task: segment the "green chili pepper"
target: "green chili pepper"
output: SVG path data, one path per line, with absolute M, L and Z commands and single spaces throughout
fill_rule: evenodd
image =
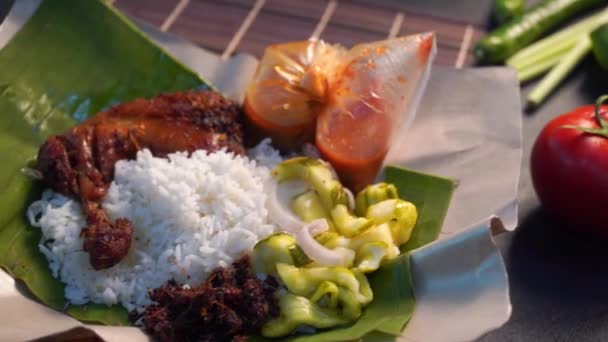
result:
M 286 336 L 299 326 L 304 325 L 311 326 L 317 328 L 328 328 L 348 323 L 352 320 L 347 317 L 339 313 L 335 310 L 320 307 L 304 297 L 291 294 L 283 294 L 279 299 L 280 316 L 267 322 L 261 329 L 262 336 L 272 338 Z
M 545 33 L 554 28 L 568 19 L 590 8 L 603 4 L 603 0 L 545 0 L 531 8 L 522 15 L 512 20 L 486 36 L 477 43 L 474 49 L 474 53 L 478 61 L 489 63 L 501 63 L 521 49 L 542 36 Z
M 608 24 L 604 24 L 594 30 L 590 35 L 592 46 L 592 50 L 596 60 L 600 66 L 606 70 L 608 70 Z
M 495 0 L 493 7 L 493 14 L 495 21 L 499 24 L 503 24 L 524 13 L 525 4 L 525 0 Z

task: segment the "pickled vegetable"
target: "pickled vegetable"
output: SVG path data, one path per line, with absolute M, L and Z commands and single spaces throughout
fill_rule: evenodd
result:
M 387 258 L 391 259 L 399 255 L 399 250 L 394 241 L 392 231 L 388 223 L 383 223 L 372 227 L 361 234 L 352 238 L 349 247 L 354 250 L 357 251 L 366 244 L 371 243 L 383 243 L 383 247 Z
M 306 265 L 312 262 L 312 261 L 297 244 L 295 244 L 287 248 L 291 256 L 293 261 L 293 265 L 300 267 L 301 266 Z
M 291 184 L 292 209 L 303 222 L 292 231 L 294 236 L 287 239 L 280 235 L 255 246 L 254 252 L 266 256 L 263 260 L 274 263 L 266 272 L 274 272 L 287 289 L 287 294 L 280 294 L 285 306 L 297 306 L 297 312 L 282 312 L 280 317 L 269 322 L 262 330 L 265 337 L 279 337 L 290 333 L 303 324 L 320 329 L 354 321 L 361 316 L 363 308 L 373 300 L 374 295 L 365 273 L 377 271 L 384 262 L 400 255 L 399 246 L 407 241 L 417 220 L 417 211 L 414 204 L 399 198 L 395 185 L 384 183 L 370 185 L 356 195 L 356 199 L 349 198 L 330 166 L 321 160 L 305 157 L 300 157 L 287 160 L 278 165 L 273 172 L 280 186 L 287 181 L 302 180 L 306 183 Z M 319 323 L 317 319 L 326 317 L 329 322 Z M 328 229 L 331 223 L 334 229 Z
M 296 264 L 290 248 L 296 246 L 296 239 L 291 235 L 283 233 L 277 233 L 279 234 L 274 234 L 258 242 L 254 247 L 252 254 L 252 268 L 255 273 L 260 274 L 260 273 L 267 274 L 276 275 L 276 263 L 282 263 L 292 265 Z
M 310 259 L 312 259 L 316 264 L 326 266 L 336 266 L 349 267 L 353 264 L 355 257 L 355 252 L 349 248 L 341 247 L 328 248 L 318 242 L 314 237 L 328 230 L 328 226 L 327 221 L 323 219 L 319 219 L 306 224 L 294 235 L 298 244 Z
M 357 269 L 364 273 L 372 272 L 378 269 L 385 258 L 389 250 L 389 246 L 384 242 L 370 242 L 364 244 L 360 247 L 358 251 L 357 256 L 355 263 Z
M 317 328 L 328 328 L 347 323 L 350 321 L 346 316 L 341 315 L 335 310 L 327 308 L 323 308 L 304 297 L 291 294 L 284 294 L 279 298 L 280 316 L 270 321 L 263 326 L 261 332 L 263 337 L 281 337 L 290 334 L 298 327 L 302 325 L 311 326 Z
M 324 281 L 330 281 L 353 292 L 359 302 L 364 305 L 369 303 L 374 298 L 369 296 L 369 293 L 362 293 L 361 280 L 365 279 L 363 286 L 369 286 L 366 277 L 358 279 L 352 271 L 343 267 L 296 267 L 292 265 L 282 263 L 278 263 L 276 267 L 278 275 L 289 291 L 294 294 L 304 296 L 311 296 L 318 287 Z
M 313 221 L 317 219 L 324 219 L 328 220 L 328 224 L 333 225 L 333 223 L 329 220 L 330 218 L 327 211 L 324 207 L 322 202 L 320 198 L 314 190 L 310 190 L 298 196 L 293 200 L 292 204 L 292 208 L 295 214 L 299 216 L 304 222 L 309 222 Z
M 333 249 L 337 247 L 346 247 L 350 244 L 350 240 L 342 236 L 336 232 L 330 231 L 326 231 L 315 236 L 315 240 L 324 246 L 328 248 Z
M 372 301 L 373 299 L 373 293 L 371 287 L 367 278 L 363 273 L 355 269 L 350 270 L 352 271 L 355 277 L 359 282 L 360 286 L 359 290 L 360 294 L 364 300 L 363 303 L 368 303 Z
M 378 203 L 387 199 L 395 199 L 399 198 L 398 191 L 396 187 L 392 184 L 382 182 L 374 184 L 368 186 L 356 195 L 355 206 L 355 211 L 357 215 L 361 216 L 365 216 L 367 212 L 367 208 L 371 205 Z
M 400 245 L 408 241 L 410 237 L 418 216 L 416 207 L 411 203 L 401 199 L 393 199 L 389 200 L 386 200 L 368 207 L 366 217 L 372 220 L 377 224 L 387 223 L 389 226 L 392 233 L 393 240 L 396 245 Z
M 357 217 L 351 214 L 348 209 L 346 205 L 338 204 L 332 209 L 331 213 L 331 217 L 335 224 L 336 228 L 340 234 L 346 237 L 352 237 L 359 234 L 372 225 L 373 221 L 364 217 Z
M 310 298 L 311 301 L 323 307 L 334 309 L 338 306 L 338 298 L 339 290 L 338 286 L 334 283 L 330 281 L 323 281 L 317 288 L 316 290 Z
M 277 166 L 273 172 L 279 182 L 282 182 L 286 180 L 301 179 L 307 182 L 319 197 L 323 206 L 327 210 L 331 210 L 336 204 L 348 204 L 348 199 L 341 184 L 336 177 L 330 165 L 319 159 L 304 157 L 296 157 L 284 161 Z

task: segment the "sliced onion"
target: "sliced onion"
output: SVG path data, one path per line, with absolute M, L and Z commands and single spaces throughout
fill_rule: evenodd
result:
M 307 256 L 314 261 L 323 266 L 340 266 L 347 267 L 351 265 L 354 260 L 355 255 L 354 251 L 346 248 L 340 247 L 333 249 L 328 249 L 315 240 L 313 236 L 328 230 L 329 226 L 325 219 L 317 219 L 302 226 L 300 230 L 295 235 L 297 243 Z
M 307 188 L 302 188 L 301 184 L 293 181 L 285 182 L 279 188 L 275 180 L 271 179 L 267 188 L 269 192 L 268 194 L 267 205 L 270 221 L 278 226 L 280 230 L 294 234 L 299 231 L 301 227 L 306 224 L 296 216 L 286 205 L 288 203 L 297 195 L 305 191 Z M 279 194 L 279 189 L 282 192 Z
M 355 206 L 355 199 L 353 194 L 348 188 L 344 187 L 343 189 L 347 197 L 348 202 L 348 206 L 350 210 L 354 210 Z

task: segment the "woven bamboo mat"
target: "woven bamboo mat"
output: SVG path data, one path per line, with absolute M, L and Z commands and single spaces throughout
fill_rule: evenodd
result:
M 263 52 L 264 47 L 270 44 L 298 40 L 305 40 L 313 36 L 331 42 L 350 46 L 359 42 L 372 41 L 416 32 L 433 31 L 437 33 L 438 45 L 437 64 L 459 67 L 470 66 L 473 62 L 472 43 L 485 33 L 484 27 L 478 23 L 470 23 L 465 20 L 434 16 L 415 2 L 324 0 L 119 0 L 109 1 L 130 17 L 149 22 L 165 32 L 170 32 L 226 57 L 239 52 L 249 53 L 259 57 Z

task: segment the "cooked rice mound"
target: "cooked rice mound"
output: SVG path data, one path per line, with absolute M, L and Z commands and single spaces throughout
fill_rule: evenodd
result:
M 46 189 L 41 199 L 31 204 L 27 213 L 31 224 L 40 228 L 43 234 L 39 247 L 48 260 L 53 276 L 66 283 L 65 296 L 73 304 L 95 303 L 120 304 L 129 310 L 141 310 L 150 303 L 147 293 L 148 289 L 157 288 L 172 278 L 179 283 L 195 286 L 203 282 L 211 271 L 218 266 L 226 267 L 237 257 L 254 246 L 256 242 L 274 232 L 276 228 L 268 221 L 268 213 L 265 207 L 268 184 L 272 181 L 269 167 L 278 162 L 279 155 L 266 143 L 252 152 L 261 162 L 222 151 L 209 154 L 204 151 L 196 151 L 190 157 L 185 153 L 174 153 L 165 158 L 156 158 L 147 150 L 140 151 L 135 160 L 117 162 L 114 179 L 102 204 L 111 219 L 128 218 L 134 225 L 133 243 L 127 257 L 114 267 L 96 272 L 91 268 L 88 254 L 83 251 L 83 239 L 80 235 L 85 223 L 85 218 L 77 201 Z

